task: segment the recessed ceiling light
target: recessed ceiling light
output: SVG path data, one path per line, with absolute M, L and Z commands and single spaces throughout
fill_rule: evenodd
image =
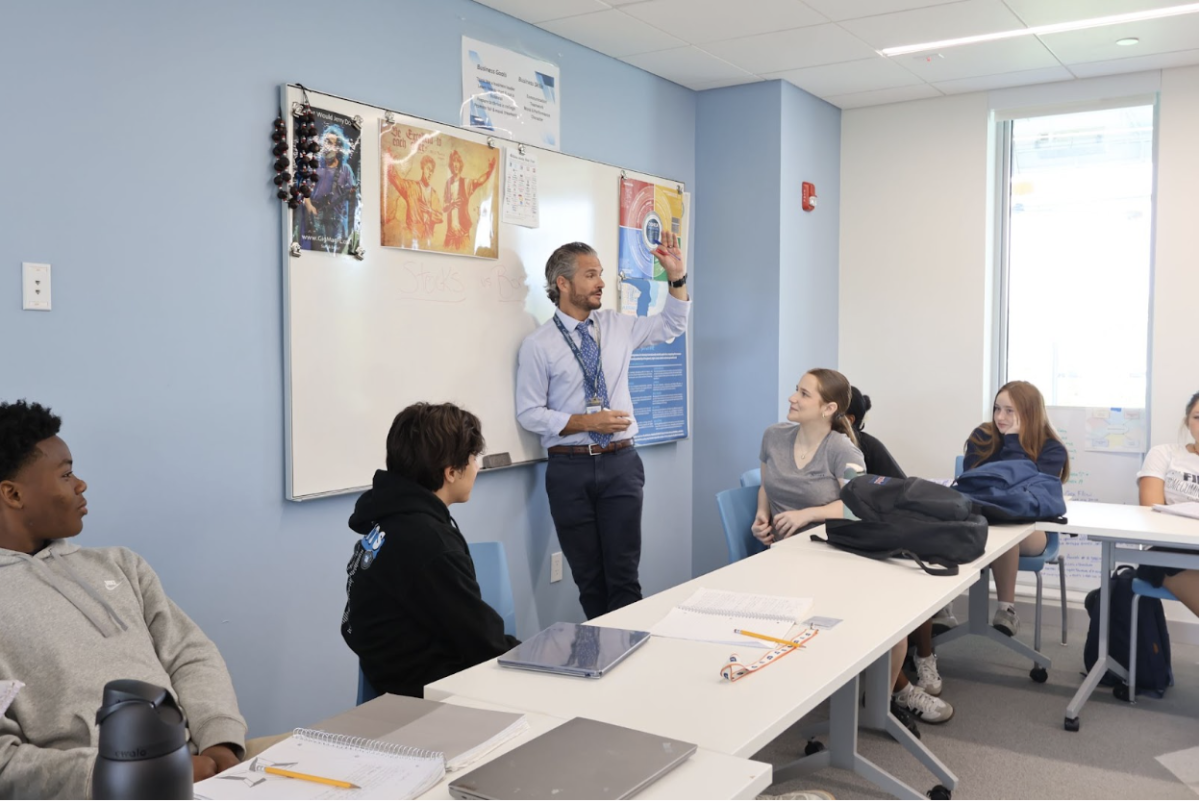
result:
M 1116 45 L 1121 46 L 1132 46 L 1138 44 L 1140 40 L 1136 37 L 1127 37 L 1125 38 L 1119 39 L 1116 41 Z
M 1200 10 L 1200 3 L 1189 4 L 1117 15 L 1032 27 L 914 45 L 886 48 L 876 51 L 881 55 L 888 57 L 934 50 L 941 50 L 951 47 L 1012 38 L 1030 35 L 1042 35 L 1100 27 L 1124 23 L 1163 18 L 1195 13 Z

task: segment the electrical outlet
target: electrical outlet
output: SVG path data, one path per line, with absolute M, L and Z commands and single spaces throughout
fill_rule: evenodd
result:
M 51 307 L 50 278 L 51 265 L 47 264 L 26 262 L 22 264 L 23 282 L 23 309 L 35 311 L 50 311 Z
M 563 556 L 561 552 L 554 552 L 551 556 L 550 583 L 555 583 L 561 581 L 563 577 Z

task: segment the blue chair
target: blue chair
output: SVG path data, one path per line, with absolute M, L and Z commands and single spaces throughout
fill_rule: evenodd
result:
M 747 486 L 720 491 L 716 496 L 718 508 L 727 543 L 730 563 L 763 551 L 767 548 L 752 535 L 751 526 L 757 512 L 758 486 Z
M 515 603 L 504 546 L 499 542 L 468 543 L 483 600 L 497 612 L 503 620 L 505 634 L 515 635 L 516 624 Z M 373 688 L 366 678 L 360 665 L 357 704 L 360 705 L 377 697 L 381 694 Z
M 1172 602 L 1178 598 L 1165 588 L 1154 586 L 1144 580 L 1135 578 L 1132 583 L 1132 590 L 1130 648 L 1128 667 L 1128 702 L 1133 703 L 1136 698 L 1138 609 L 1140 596 L 1144 596 Z
M 1030 571 L 1035 573 L 1036 587 L 1034 649 L 1040 652 L 1043 588 L 1042 570 L 1046 564 L 1058 565 L 1060 584 L 1061 624 L 1061 643 L 1066 646 L 1068 642 L 1067 627 L 1067 618 L 1068 614 L 1065 575 L 1065 563 L 1060 554 L 1060 539 L 1058 532 L 1046 532 L 1047 544 L 1042 554 L 1031 556 L 1020 556 L 1018 571 Z M 963 473 L 964 455 L 957 455 L 955 466 L 955 479 Z
M 741 475 L 740 484 L 742 487 L 757 486 L 761 485 L 761 468 L 755 468 L 746 471 Z
M 468 546 L 474 565 L 483 600 L 499 614 L 504 623 L 504 632 L 515 637 L 516 627 L 515 603 L 504 546 L 502 542 L 491 542 L 469 543 Z

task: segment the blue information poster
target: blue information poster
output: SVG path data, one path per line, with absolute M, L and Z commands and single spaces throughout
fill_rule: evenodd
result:
M 621 312 L 644 317 L 662 311 L 669 291 L 666 274 L 652 252 L 665 228 L 682 237 L 683 197 L 681 190 L 632 179 L 622 179 L 620 192 L 619 271 L 621 278 Z M 638 427 L 637 442 L 639 446 L 686 438 L 688 434 L 687 393 L 687 351 L 685 334 L 670 342 L 633 351 L 629 372 L 629 386 Z

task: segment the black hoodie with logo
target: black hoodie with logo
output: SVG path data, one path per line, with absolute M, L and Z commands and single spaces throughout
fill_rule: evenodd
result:
M 504 633 L 502 618 L 482 599 L 468 545 L 444 503 L 434 493 L 406 479 L 381 470 L 374 475 L 372 488 L 361 496 L 349 521 L 349 528 L 362 535 L 347 566 L 347 602 L 341 626 L 343 638 L 357 656 L 367 679 L 377 691 L 422 698 L 425 685 L 500 655 L 520 642 Z

